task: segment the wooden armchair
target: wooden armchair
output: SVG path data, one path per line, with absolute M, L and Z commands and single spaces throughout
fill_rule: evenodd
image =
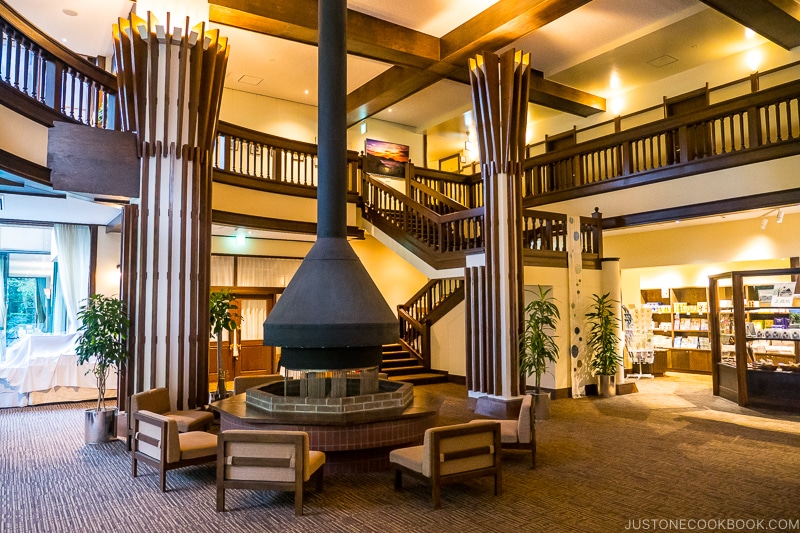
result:
M 134 394 L 130 398 L 128 413 L 128 449 L 131 449 L 131 438 L 133 430 L 135 416 L 139 411 L 144 410 L 163 415 L 176 421 L 179 432 L 183 433 L 191 431 L 206 430 L 211 424 L 214 418 L 213 413 L 200 410 L 171 410 L 169 392 L 167 388 L 160 387 Z
M 295 491 L 295 514 L 299 516 L 303 514 L 303 492 L 306 484 L 315 481 L 318 493 L 323 489 L 323 466 L 325 462 L 325 453 L 318 451 L 310 451 L 308 433 L 299 431 L 231 430 L 220 434 L 217 451 L 217 512 L 225 512 L 225 489 L 236 489 Z
M 536 448 L 535 444 L 533 420 L 532 395 L 526 394 L 523 399 L 519 415 L 516 420 L 497 420 L 501 427 L 501 436 L 502 448 L 511 449 L 516 449 L 531 450 L 531 464 L 534 469 L 536 465 L 535 460 Z M 486 420 L 474 420 L 469 423 L 477 424 Z
M 441 486 L 448 483 L 458 482 L 477 477 L 494 476 L 495 495 L 500 495 L 502 490 L 501 469 L 501 434 L 500 423 L 488 420 L 427 429 L 425 433 L 423 445 L 393 450 L 389 455 L 395 474 L 395 490 L 402 489 L 402 474 L 407 473 L 431 485 L 434 508 L 439 510 L 441 501 Z
M 179 434 L 177 421 L 163 415 L 140 409 L 134 417 L 134 430 L 132 436 L 132 477 L 137 477 L 137 461 L 142 461 L 159 470 L 161 492 L 166 492 L 166 471 L 177 468 L 210 462 L 216 460 L 217 436 L 203 431 L 192 431 Z

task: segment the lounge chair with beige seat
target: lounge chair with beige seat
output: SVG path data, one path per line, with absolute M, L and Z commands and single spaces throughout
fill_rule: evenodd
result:
M 203 431 L 178 432 L 178 421 L 166 416 L 141 409 L 134 415 L 132 441 L 132 475 L 136 478 L 138 462 L 142 461 L 157 469 L 159 473 L 161 491 L 166 492 L 166 472 L 172 469 L 211 462 L 216 459 L 217 443 L 217 436 Z
M 397 449 L 390 452 L 390 461 L 395 471 L 395 490 L 402 489 L 402 474 L 407 473 L 431 485 L 434 508 L 439 510 L 441 502 L 441 486 L 447 484 L 484 476 L 494 476 L 495 495 L 500 495 L 502 490 L 501 465 L 501 431 L 499 423 L 489 420 L 427 429 L 425 433 L 423 445 Z
M 323 490 L 323 466 L 325 462 L 325 452 L 309 450 L 309 438 L 307 433 L 300 431 L 256 430 L 228 430 L 220 434 L 217 453 L 217 512 L 225 511 L 225 489 L 273 490 L 278 491 L 294 491 L 295 515 L 303 515 L 303 494 L 305 485 L 314 481 L 318 492 Z

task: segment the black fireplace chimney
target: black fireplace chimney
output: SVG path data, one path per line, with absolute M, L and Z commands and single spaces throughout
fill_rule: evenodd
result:
M 381 345 L 397 341 L 399 323 L 346 239 L 347 135 L 346 128 L 346 0 L 320 0 L 318 20 L 319 36 L 318 71 L 318 152 L 317 239 L 283 294 L 264 323 L 264 345 L 282 346 L 281 367 L 294 370 L 342 370 L 378 366 L 381 361 Z

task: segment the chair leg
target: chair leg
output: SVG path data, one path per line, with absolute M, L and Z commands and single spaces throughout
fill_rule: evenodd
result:
M 303 492 L 302 488 L 299 490 L 295 490 L 295 516 L 303 516 Z
M 159 469 L 160 473 L 160 488 L 162 493 L 167 491 L 166 490 L 166 469 L 165 469 L 163 464 L 161 464 Z
M 132 457 L 132 477 L 135 478 L 137 477 L 137 460 L 135 456 L 135 451 Z
M 395 490 L 399 490 L 402 489 L 402 471 L 396 468 L 395 471 L 394 482 L 394 486 Z
M 441 506 L 441 486 L 436 482 L 432 482 L 432 495 L 434 506 L 434 510 L 439 510 Z
M 218 485 L 217 489 L 216 510 L 218 512 L 225 512 L 225 491 L 224 487 L 219 487 Z
M 323 491 L 324 479 L 323 469 L 321 466 L 317 471 L 316 476 L 317 474 L 316 481 L 316 490 L 317 492 L 321 492 Z

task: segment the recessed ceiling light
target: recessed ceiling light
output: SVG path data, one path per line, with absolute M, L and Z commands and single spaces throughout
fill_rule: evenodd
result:
M 62 38 L 62 42 L 65 43 L 67 43 L 68 42 L 67 38 Z
M 304 94 L 308 95 L 309 94 L 309 90 L 307 88 L 304 92 Z
M 746 39 L 752 39 L 756 36 L 756 32 L 753 30 L 749 28 L 745 28 L 745 35 Z
M 78 15 L 78 12 L 74 10 L 65 8 L 61 11 L 66 15 L 72 17 L 74 17 Z
M 392 108 L 388 108 L 387 112 L 388 111 L 390 114 L 392 112 Z

